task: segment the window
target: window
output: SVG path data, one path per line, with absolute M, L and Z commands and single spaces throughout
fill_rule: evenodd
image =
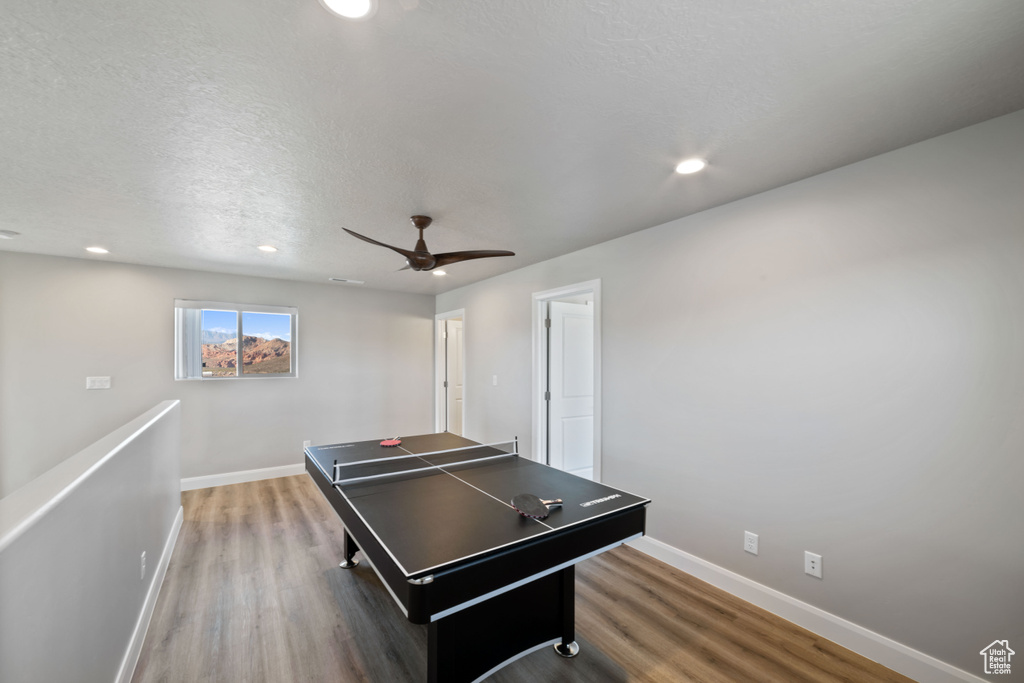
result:
M 175 300 L 175 379 L 204 379 L 250 377 L 297 377 L 296 357 L 297 308 L 259 305 L 245 305 L 203 301 Z

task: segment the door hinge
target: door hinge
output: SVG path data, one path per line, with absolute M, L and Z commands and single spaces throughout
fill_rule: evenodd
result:
M 545 321 L 545 326 L 546 328 L 550 328 L 551 326 L 551 320 L 550 318 L 546 318 Z
M 550 401 L 551 399 L 551 392 L 549 391 L 545 391 L 544 398 L 545 401 Z
M 448 382 L 446 379 L 443 383 L 444 388 L 447 389 L 448 387 Z

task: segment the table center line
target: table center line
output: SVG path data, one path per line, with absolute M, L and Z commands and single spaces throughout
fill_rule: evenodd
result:
M 510 502 L 503 501 L 492 494 L 478 487 L 448 471 L 442 466 L 433 466 L 439 470 L 489 497 L 502 504 L 519 514 L 511 504 Z M 554 528 L 540 520 L 535 518 L 529 518 L 550 530 L 554 530 Z M 433 464 L 421 457 L 419 458 L 431 466 Z M 517 453 L 515 457 L 519 457 Z M 507 454 L 511 456 L 513 454 Z

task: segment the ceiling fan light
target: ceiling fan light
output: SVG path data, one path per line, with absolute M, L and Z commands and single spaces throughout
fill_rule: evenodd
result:
M 690 174 L 698 172 L 702 170 L 706 167 L 707 163 L 705 160 L 697 158 L 693 158 L 682 161 L 675 168 L 676 173 L 683 174 Z
M 363 20 L 371 18 L 376 10 L 376 0 L 320 0 L 321 4 L 331 12 L 346 19 L 355 20 Z

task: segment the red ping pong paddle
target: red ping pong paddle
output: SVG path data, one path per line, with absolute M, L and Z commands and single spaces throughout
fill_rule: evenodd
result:
M 537 519 L 545 519 L 550 513 L 549 506 L 561 506 L 563 501 L 561 499 L 547 500 L 543 500 L 532 494 L 519 494 L 514 497 L 511 502 L 512 507 L 522 516 Z
M 401 444 L 401 440 L 398 436 L 393 438 L 384 440 L 380 442 L 380 446 L 385 447 L 395 447 Z

